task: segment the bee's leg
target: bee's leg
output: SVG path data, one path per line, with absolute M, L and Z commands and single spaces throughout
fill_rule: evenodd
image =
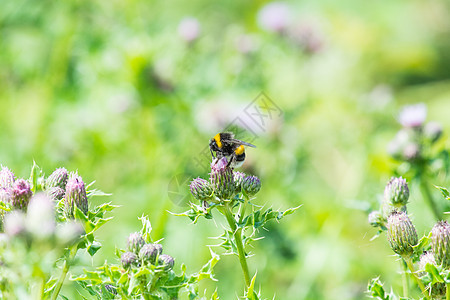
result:
M 210 147 L 210 153 L 211 151 L 212 158 L 216 158 L 213 153 L 213 151 Z
M 233 155 L 231 155 L 229 162 L 228 162 L 226 167 L 229 168 L 232 163 L 234 159 L 235 161 L 235 155 L 233 152 Z

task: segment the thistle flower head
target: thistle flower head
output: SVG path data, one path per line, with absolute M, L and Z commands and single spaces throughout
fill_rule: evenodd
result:
M 12 189 L 10 188 L 6 188 L 0 187 L 0 201 L 2 201 L 4 203 L 10 203 L 12 198 Z
M 28 181 L 27 181 L 23 179 L 19 179 L 13 183 L 11 203 L 13 208 L 15 209 L 19 209 L 26 212 L 28 204 L 32 196 L 32 192 L 29 185 Z
M 423 103 L 419 103 L 417 104 L 404 106 L 399 115 L 398 119 L 400 124 L 405 127 L 420 127 L 425 121 L 427 113 L 427 108 L 425 104 Z
M 158 253 L 158 255 L 161 255 L 163 251 L 163 246 L 160 244 L 153 244 L 156 249 Z
M 144 262 L 148 262 L 154 264 L 156 261 L 156 259 L 159 254 L 159 252 L 155 244 L 146 244 L 140 249 L 139 254 L 139 258 L 143 260 Z
M 289 24 L 290 14 L 290 8 L 286 3 L 282 2 L 272 2 L 267 4 L 259 11 L 258 16 L 258 22 L 261 27 L 266 30 L 271 32 L 282 33 L 286 30 Z
M 132 266 L 137 266 L 138 264 L 138 258 L 136 254 L 132 252 L 124 252 L 121 256 L 121 260 L 122 266 L 126 269 L 130 268 Z
M 212 163 L 211 166 L 210 180 L 214 190 L 215 195 L 221 200 L 230 199 L 235 193 L 235 187 L 234 183 L 233 172 L 231 168 L 227 167 L 227 159 L 224 157 L 215 162 Z
M 13 172 L 8 168 L 4 166 L 3 165 L 0 171 L 0 187 L 3 188 L 8 188 L 12 187 L 15 180 L 15 177 Z
M 419 269 L 424 271 L 427 264 L 436 265 L 436 261 L 434 257 L 434 255 L 432 251 L 426 251 L 420 256 L 419 265 Z
M 242 188 L 242 184 L 244 180 L 245 176 L 245 174 L 243 172 L 235 171 L 233 175 L 234 175 L 235 191 L 236 193 L 240 193 Z
M 88 205 L 87 196 L 84 183 L 81 177 L 76 173 L 71 173 L 68 180 L 66 185 L 65 200 L 65 211 L 67 216 L 73 219 L 74 213 L 74 206 L 78 207 L 86 215 L 88 211 Z
M 63 189 L 57 186 L 56 187 L 52 187 L 46 191 L 47 196 L 52 200 L 57 202 L 63 198 L 64 198 L 66 191 Z
M 145 241 L 143 238 L 142 234 L 138 232 L 136 232 L 130 234 L 127 241 L 128 250 L 134 253 L 138 254 L 141 248 L 145 245 Z
M 385 224 L 386 220 L 383 217 L 382 213 L 379 211 L 373 211 L 369 214 L 368 219 L 368 221 L 370 225 L 374 227 L 378 227 L 385 226 Z
M 445 221 L 438 221 L 432 229 L 431 234 L 432 232 L 431 239 L 431 247 L 437 264 L 440 265 L 447 269 L 450 265 L 450 225 Z
M 65 190 L 67 182 L 68 178 L 68 171 L 64 168 L 58 168 L 46 179 L 45 184 L 45 188 L 48 189 L 55 187 L 58 187 Z
M 242 187 L 245 192 L 250 196 L 254 196 L 257 192 L 258 193 L 261 188 L 261 183 L 258 177 L 252 175 L 250 176 L 245 177 L 242 183 Z
M 403 206 L 407 204 L 409 197 L 409 189 L 406 180 L 401 177 L 396 178 L 392 177 L 385 187 L 384 196 L 384 201 L 388 202 L 395 206 Z
M 438 122 L 432 121 L 426 124 L 424 128 L 424 134 L 431 142 L 435 142 L 441 137 L 442 133 L 442 126 Z
M 160 254 L 158 261 L 159 265 L 163 265 L 164 266 L 164 270 L 170 270 L 173 268 L 174 264 L 174 260 L 171 256 L 166 254 L 162 254 L 161 256 Z
M 413 246 L 418 243 L 418 237 L 414 226 L 409 218 L 406 213 L 402 212 L 394 212 L 387 218 L 387 235 L 389 243 L 393 251 L 398 254 L 402 256 L 409 256 L 413 254 Z
M 206 201 L 207 200 L 212 196 L 213 192 L 212 186 L 211 185 L 208 181 L 201 178 L 197 178 L 193 180 L 192 180 L 190 184 L 190 190 L 195 199 L 202 201 Z

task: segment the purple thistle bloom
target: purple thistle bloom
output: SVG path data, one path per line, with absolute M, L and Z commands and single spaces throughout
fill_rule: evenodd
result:
M 155 246 L 155 244 L 146 244 L 140 249 L 139 253 L 139 257 L 145 262 L 149 262 L 153 265 L 156 261 L 157 256 L 158 258 L 159 252 L 158 247 Z
M 236 193 L 240 193 L 241 191 L 242 184 L 244 180 L 245 176 L 246 175 L 242 172 L 236 171 L 234 173 L 235 191 Z
M 51 188 L 46 191 L 47 196 L 54 201 L 60 201 L 65 195 L 65 190 L 57 186 Z
M 87 196 L 84 183 L 81 177 L 76 173 L 71 173 L 66 185 L 65 202 L 65 210 L 67 217 L 73 218 L 74 214 L 74 206 L 78 207 L 86 215 L 88 211 L 88 205 Z
M 253 176 L 249 176 L 245 177 L 242 183 L 242 187 L 246 193 L 250 196 L 254 196 L 261 188 L 261 183 L 258 177 L 251 175 Z
M 3 165 L 0 171 L 0 187 L 4 188 L 8 188 L 12 187 L 15 180 L 15 176 L 13 172 L 8 169 L 10 168 L 8 168 L 4 166 Z
M 26 212 L 28 204 L 32 196 L 32 192 L 29 185 L 28 181 L 27 181 L 23 179 L 19 179 L 13 183 L 11 203 L 13 208 L 15 209 L 19 209 Z
M 58 168 L 48 177 L 45 183 L 46 190 L 47 189 L 49 189 L 53 187 L 59 187 L 63 189 L 65 189 L 67 183 L 68 177 L 68 173 L 66 169 L 64 168 Z
M 235 193 L 235 188 L 233 172 L 231 168 L 227 167 L 228 162 L 225 156 L 216 162 L 215 161 L 211 164 L 211 168 L 210 179 L 212 186 L 213 186 L 215 195 L 221 200 L 230 199 Z
M 136 233 L 131 233 L 128 238 L 127 244 L 128 246 L 128 250 L 137 254 L 140 250 L 145 244 L 145 240 L 143 238 L 142 234 L 138 232 L 134 232 Z
M 189 187 L 192 194 L 197 200 L 203 201 L 207 200 L 212 197 L 213 191 L 211 185 L 208 181 L 201 178 L 197 178 L 193 180 L 192 180 Z
M 419 103 L 417 104 L 404 106 L 399 115 L 399 116 L 398 120 L 401 125 L 405 127 L 418 127 L 422 126 L 425 121 L 427 113 L 427 108 L 425 104 L 423 103 Z
M 124 268 L 127 269 L 132 266 L 137 266 L 138 264 L 138 258 L 136 254 L 132 252 L 126 252 L 121 255 L 121 262 Z
M 173 268 L 174 264 L 174 260 L 171 256 L 166 254 L 162 254 L 161 256 L 160 254 L 158 261 L 159 259 L 159 264 L 164 266 L 164 270 L 169 270 Z
M 282 33 L 286 30 L 289 24 L 290 14 L 290 10 L 289 6 L 285 3 L 281 2 L 272 2 L 265 5 L 258 13 L 258 22 L 261 27 L 266 30 L 271 32 Z

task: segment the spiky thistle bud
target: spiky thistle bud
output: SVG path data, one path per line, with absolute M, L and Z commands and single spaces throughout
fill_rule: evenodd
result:
M 71 173 L 68 180 L 66 185 L 65 202 L 65 211 L 67 216 L 71 218 L 74 216 L 74 206 L 78 207 L 86 215 L 88 211 L 88 205 L 87 196 L 84 183 L 81 177 L 76 173 Z
M 148 262 L 152 264 L 156 263 L 156 259 L 159 254 L 159 252 L 155 244 L 146 244 L 140 249 L 139 254 L 139 258 L 143 260 L 144 262 Z
M 45 184 L 45 188 L 48 189 L 55 187 L 58 187 L 65 190 L 67 182 L 68 178 L 68 171 L 64 168 L 58 168 L 47 178 Z
M 261 183 L 258 177 L 252 175 L 250 176 L 245 177 L 242 183 L 242 187 L 245 192 L 250 196 L 254 196 L 261 188 Z
M 117 288 L 114 286 L 110 284 L 105 284 L 104 287 L 106 291 L 113 295 L 117 295 Z
M 141 248 L 145 245 L 145 241 L 143 238 L 142 234 L 138 232 L 134 232 L 129 235 L 127 242 L 128 250 L 137 254 L 138 254 Z
M 63 189 L 57 186 L 55 187 L 51 187 L 50 189 L 46 190 L 46 193 L 49 198 L 54 201 L 59 201 L 63 198 L 64 198 L 66 191 Z
M 436 261 L 434 255 L 432 251 L 424 251 L 424 252 L 420 257 L 419 263 L 418 265 L 420 270 L 425 270 L 425 268 L 427 264 L 436 265 Z
M 221 200 L 231 199 L 235 193 L 235 187 L 234 182 L 233 173 L 232 169 L 227 166 L 228 163 L 226 158 L 224 157 L 217 161 L 214 161 L 211 165 L 210 181 L 211 181 L 214 191 L 215 195 Z
M 160 265 L 164 266 L 164 270 L 170 270 L 173 268 L 174 264 L 174 260 L 171 256 L 166 254 L 162 254 L 161 256 L 160 254 L 158 261 L 159 265 Z
M 10 188 L 12 187 L 15 180 L 15 177 L 13 172 L 8 168 L 4 166 L 3 165 L 0 171 L 0 187 L 5 188 Z
M 369 215 L 368 217 L 368 221 L 371 226 L 376 227 L 380 227 L 385 226 L 385 224 L 386 220 L 383 217 L 382 213 L 379 211 L 372 211 Z
M 207 200 L 212 196 L 213 192 L 213 190 L 211 184 L 206 180 L 201 178 L 197 178 L 193 180 L 192 180 L 190 184 L 190 190 L 195 199 L 202 201 L 206 201 Z
M 156 249 L 157 249 L 158 253 L 158 255 L 161 255 L 163 251 L 163 246 L 160 244 L 153 244 Z
M 235 191 L 236 193 L 240 193 L 242 188 L 242 183 L 245 177 L 245 174 L 241 172 L 237 171 L 234 172 Z
M 12 193 L 11 204 L 14 209 L 19 209 L 26 212 L 28 204 L 32 196 L 32 192 L 29 185 L 28 181 L 27 181 L 23 179 L 19 179 L 13 183 Z
M 413 248 L 418 242 L 418 238 L 415 227 L 405 212 L 394 212 L 387 218 L 387 235 L 389 243 L 393 251 L 398 254 L 402 256 L 409 256 L 413 254 Z
M 132 252 L 124 252 L 121 256 L 121 260 L 122 266 L 126 269 L 130 268 L 132 266 L 137 266 L 138 264 L 138 258 L 136 254 Z
M 395 178 L 397 177 L 392 177 L 387 184 L 385 188 L 384 195 L 384 201 L 389 202 L 395 206 L 402 206 L 407 204 L 409 197 L 409 189 L 406 180 L 401 177 Z
M 431 234 L 432 232 L 431 241 L 431 247 L 437 264 L 440 265 L 447 269 L 450 265 L 450 225 L 445 221 L 438 221 L 432 229 Z

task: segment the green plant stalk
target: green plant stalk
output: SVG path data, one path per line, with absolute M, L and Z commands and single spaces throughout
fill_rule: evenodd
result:
M 446 300 L 450 300 L 450 283 L 446 283 Z
M 242 233 L 242 229 L 237 229 L 235 217 L 234 219 L 231 208 L 231 202 L 225 204 L 224 213 L 231 230 L 232 230 L 234 238 L 238 252 L 238 255 L 242 270 L 244 274 L 245 283 L 247 290 L 250 286 L 251 282 L 247 263 L 243 244 L 241 235 Z
M 75 256 L 77 252 L 77 245 L 76 245 L 69 247 L 69 254 L 65 261 L 64 262 L 62 272 L 60 278 L 59 278 L 51 299 L 56 300 L 58 296 L 70 267 L 70 265 Z
M 426 182 L 422 179 L 420 181 L 420 188 L 423 195 L 423 196 L 430 207 L 434 215 L 437 220 L 442 220 L 442 216 L 434 201 L 430 191 Z
M 422 293 L 426 299 L 430 299 L 425 287 L 421 280 L 418 278 L 415 272 L 411 257 L 407 257 L 409 258 L 403 258 L 414 279 L 418 285 L 422 292 Z
M 407 273 L 407 266 L 404 260 L 401 260 L 400 263 L 403 270 L 402 277 L 403 295 L 403 297 L 408 298 L 409 292 L 409 285 Z

